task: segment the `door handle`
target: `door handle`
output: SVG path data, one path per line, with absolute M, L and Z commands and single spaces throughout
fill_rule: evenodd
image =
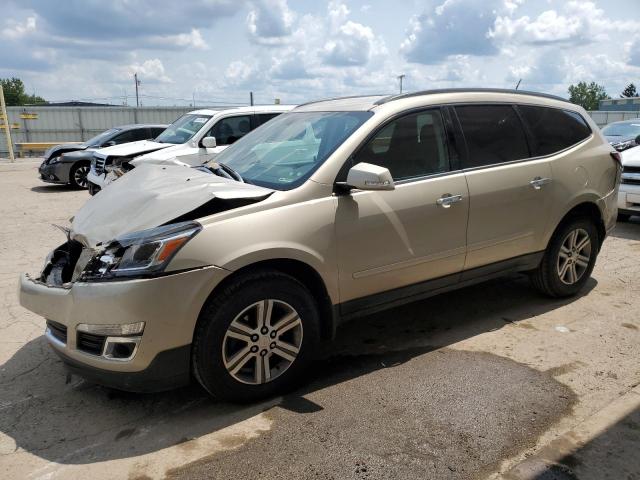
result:
M 462 195 L 458 195 L 444 194 L 443 196 L 437 199 L 436 204 L 444 208 L 450 208 L 451 205 L 455 203 L 460 202 L 462 199 Z
M 551 178 L 544 178 L 537 176 L 539 177 L 536 177 L 528 183 L 535 189 L 540 190 L 542 186 L 547 184 L 551 182 Z

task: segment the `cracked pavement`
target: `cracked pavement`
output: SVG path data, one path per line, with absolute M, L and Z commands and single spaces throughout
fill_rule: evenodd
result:
M 292 478 L 559 478 L 640 478 L 639 441 L 638 406 L 640 375 L 640 218 L 619 226 L 605 243 L 591 281 L 579 298 L 550 301 L 530 288 L 526 277 L 516 276 L 453 292 L 346 324 L 309 373 L 308 382 L 298 391 L 260 404 L 239 406 L 212 402 L 197 385 L 161 394 L 137 395 L 108 390 L 68 375 L 43 338 L 44 320 L 20 307 L 15 290 L 20 272 L 38 272 L 48 252 L 65 239 L 51 224 L 65 224 L 88 197 L 86 192 L 42 184 L 37 178 L 37 162 L 27 159 L 14 164 L 0 163 L 0 468 L 7 478 Z

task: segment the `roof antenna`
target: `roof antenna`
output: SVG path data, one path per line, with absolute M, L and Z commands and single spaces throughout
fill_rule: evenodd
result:
M 522 80 L 523 79 L 519 79 L 515 88 L 515 90 L 518 90 L 519 87 Z

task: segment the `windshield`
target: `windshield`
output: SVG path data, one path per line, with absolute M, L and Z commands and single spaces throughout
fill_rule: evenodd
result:
M 354 132 L 373 114 L 368 112 L 291 112 L 277 117 L 239 140 L 217 156 L 212 162 L 220 162 L 234 169 L 249 183 L 279 190 L 289 190 L 300 185 Z
M 93 137 L 85 142 L 87 144 L 91 146 L 101 146 L 103 142 L 107 140 L 111 136 L 119 131 L 120 129 L 112 128 Z
M 160 143 L 183 144 L 190 140 L 203 126 L 212 117 L 208 115 L 187 114 L 181 117 L 170 125 L 154 140 Z
M 602 134 L 609 136 L 613 136 L 632 137 L 640 134 L 640 118 L 637 122 L 629 123 L 616 123 L 608 125 L 602 129 Z

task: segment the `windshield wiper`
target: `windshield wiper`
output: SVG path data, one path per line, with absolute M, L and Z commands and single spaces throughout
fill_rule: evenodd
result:
M 241 182 L 241 183 L 245 183 L 245 181 L 240 174 L 236 170 L 229 166 L 224 163 L 213 161 L 210 168 L 217 174 L 224 177 Z

